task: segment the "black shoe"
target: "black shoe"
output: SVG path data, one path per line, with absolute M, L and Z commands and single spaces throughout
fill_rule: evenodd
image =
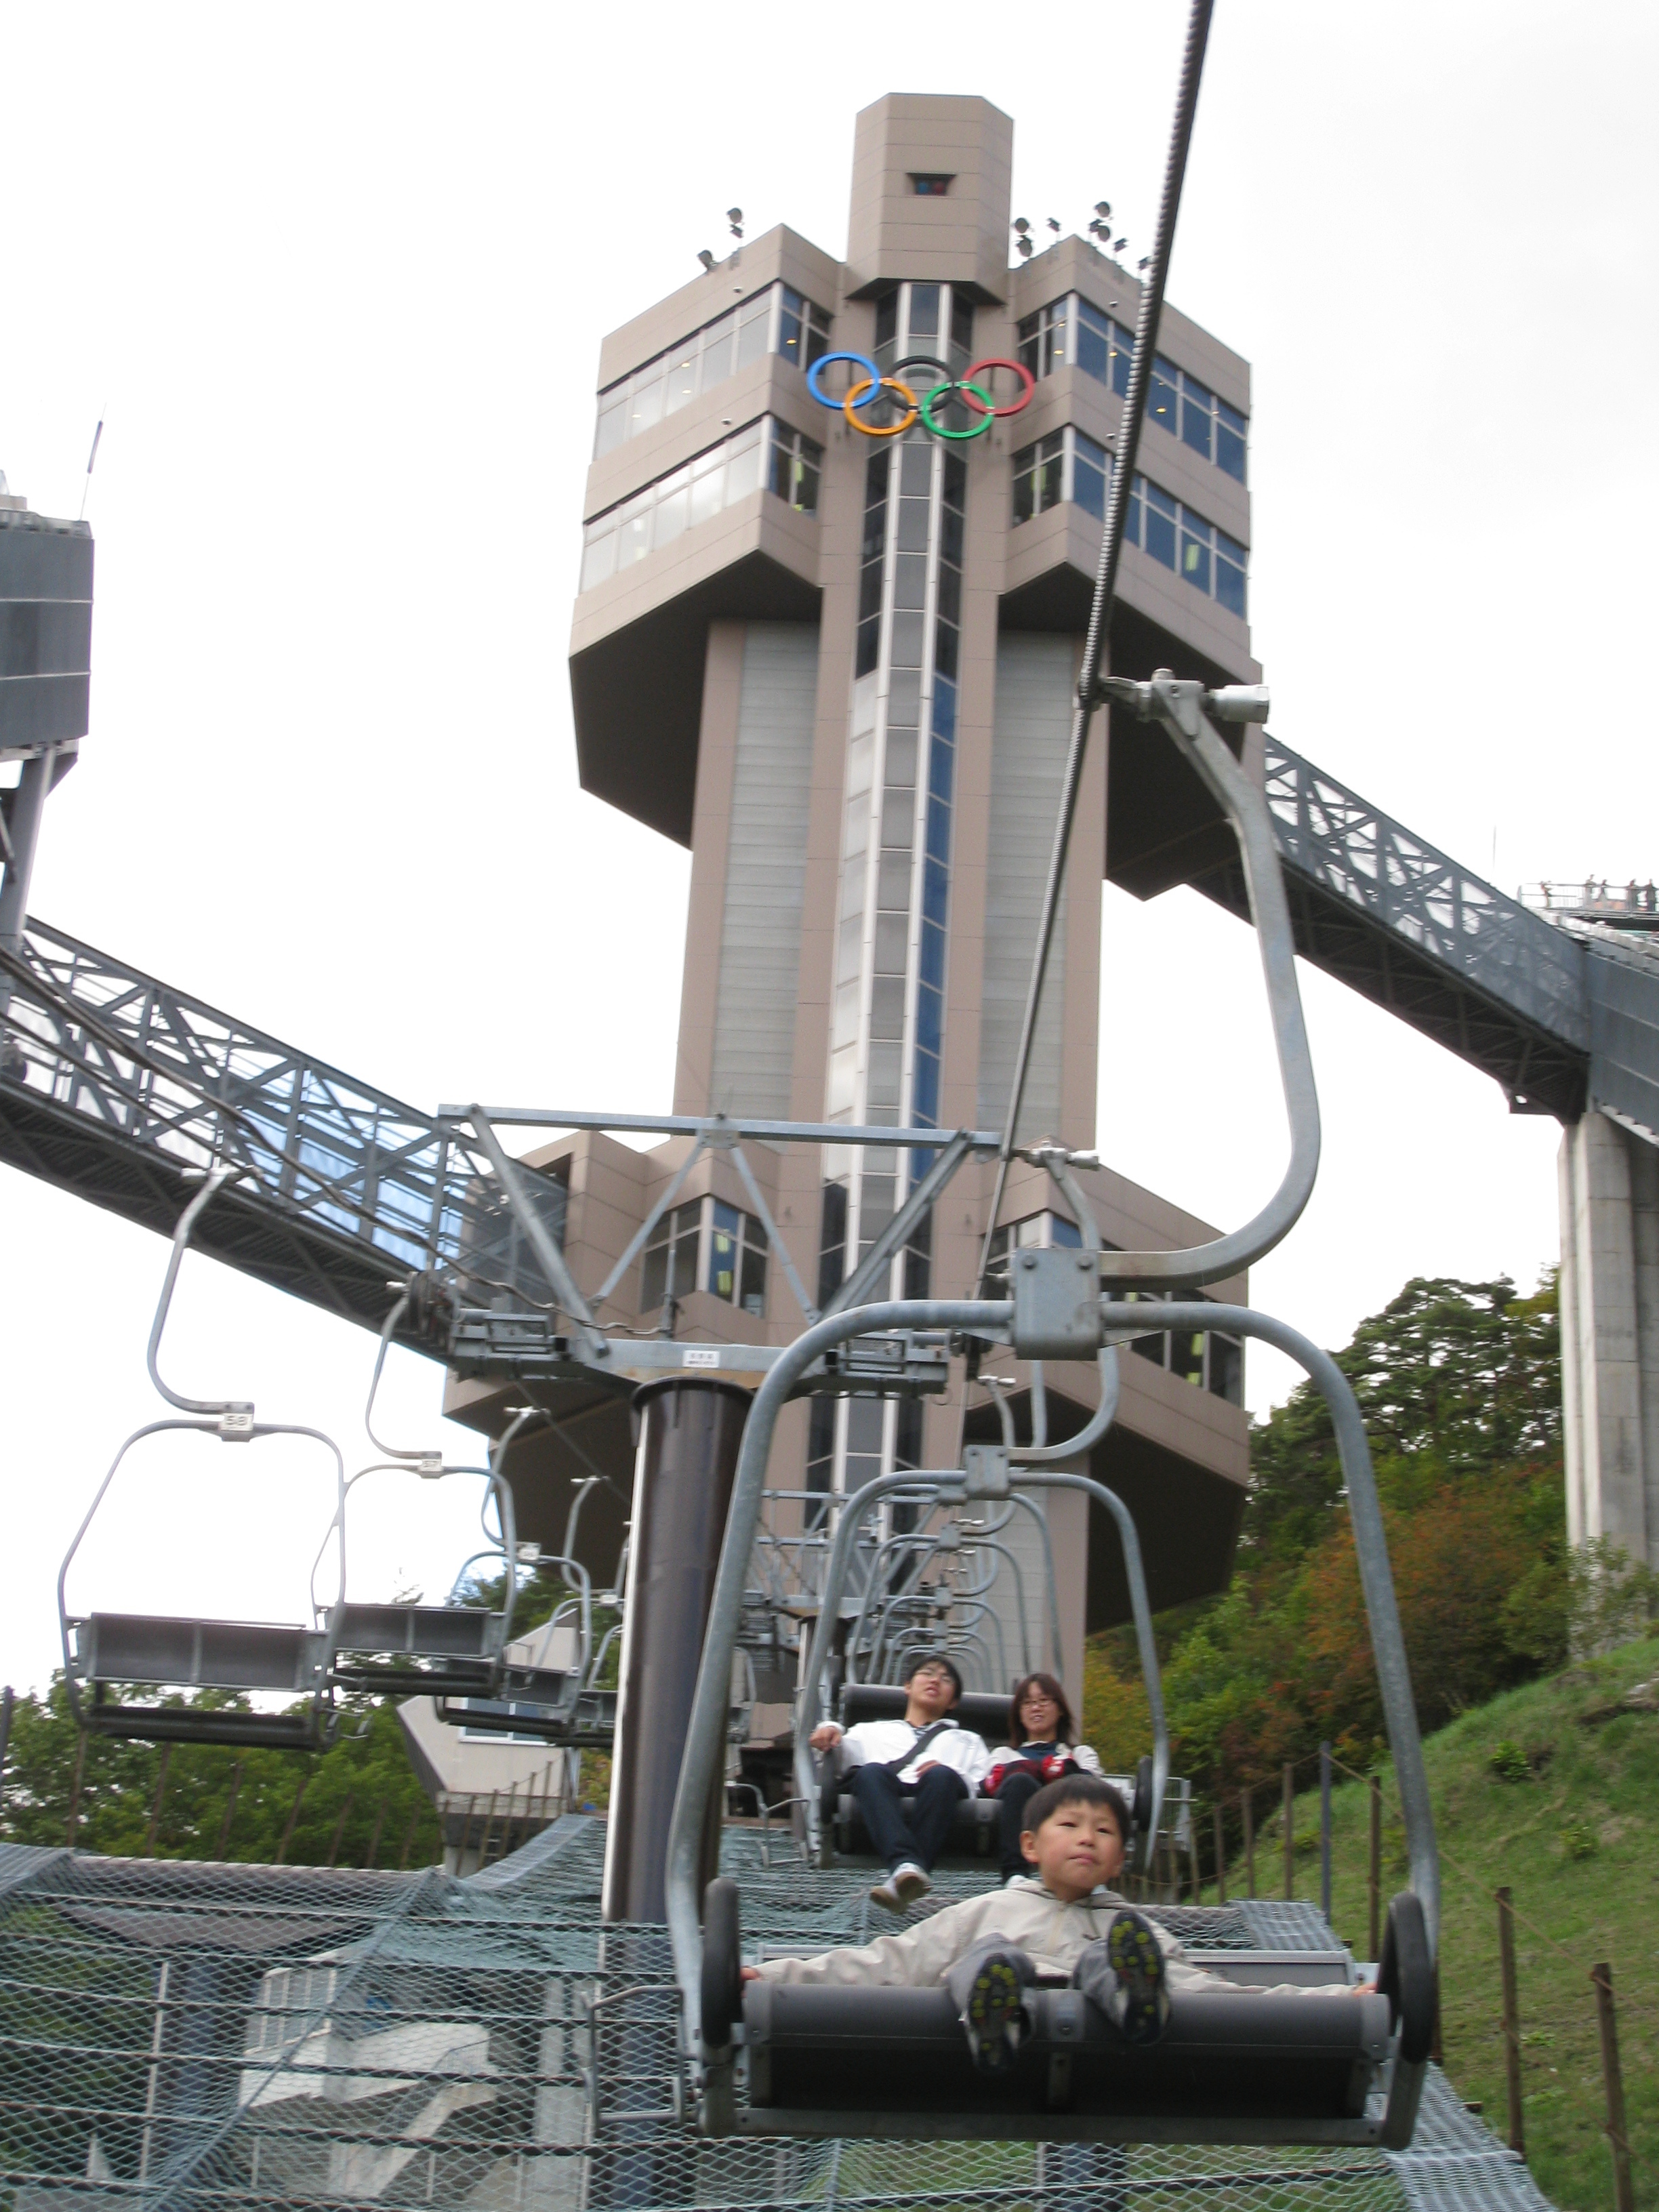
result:
M 1024 2024 L 1022 1982 L 1012 1958 L 1006 1953 L 993 1953 L 976 1973 L 962 2019 L 976 2068 L 986 2074 L 1002 2074 L 1011 2069 L 1017 2061 Z
M 1115 1984 L 1105 2008 L 1127 2042 L 1141 2046 L 1156 2044 L 1166 2031 L 1170 2008 L 1164 1954 L 1152 1924 L 1137 1911 L 1128 1908 L 1117 1913 L 1107 1935 L 1108 1954 Z

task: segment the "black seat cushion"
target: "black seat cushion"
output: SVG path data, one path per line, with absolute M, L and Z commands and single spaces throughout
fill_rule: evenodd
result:
M 1037 1990 L 1032 1997 L 1036 2025 L 1011 2073 L 990 2077 L 975 2070 L 949 1996 L 943 1990 L 830 1988 L 759 1982 L 744 1985 L 751 2106 L 834 2112 L 1067 2111 L 1083 2113 L 1146 2113 L 1249 2118 L 1341 2118 L 1358 2117 L 1389 2042 L 1389 2004 L 1382 1998 L 1182 1992 L 1176 1997 L 1167 2035 L 1152 2048 L 1131 2047 L 1089 2003 L 1072 1990 Z

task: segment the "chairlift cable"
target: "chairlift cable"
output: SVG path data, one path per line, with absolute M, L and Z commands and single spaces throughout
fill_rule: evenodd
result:
M 1092 720 L 1136 461 L 1214 0 L 1192 0 L 1151 264 L 1141 293 L 1134 346 L 1111 475 L 1110 494 L 1084 651 L 1059 809 L 994 1188 L 981 1256 L 979 1280 L 984 1283 L 1024 1094 Z

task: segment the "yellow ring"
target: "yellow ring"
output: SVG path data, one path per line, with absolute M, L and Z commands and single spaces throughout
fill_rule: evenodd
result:
M 920 404 L 912 390 L 897 378 L 883 376 L 880 388 L 893 390 L 902 395 L 909 410 L 897 424 L 885 428 L 877 427 L 860 419 L 854 410 L 861 395 L 869 389 L 870 379 L 861 379 L 850 387 L 842 402 L 844 416 L 851 426 L 868 437 L 886 438 L 900 435 L 917 420 Z

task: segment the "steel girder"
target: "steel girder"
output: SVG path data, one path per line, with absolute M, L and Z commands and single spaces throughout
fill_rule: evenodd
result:
M 1576 1119 L 1586 1103 L 1590 1027 L 1585 950 L 1553 925 L 1479 878 L 1270 736 L 1265 742 L 1266 781 L 1300 954 L 1499 1082 L 1516 1109 Z M 1194 886 L 1240 915 L 1247 915 L 1242 873 L 1236 863 L 1194 878 Z

